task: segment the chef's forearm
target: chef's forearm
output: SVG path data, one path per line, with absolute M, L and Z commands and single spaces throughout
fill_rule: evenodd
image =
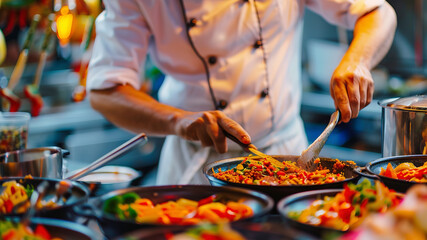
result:
M 99 90 L 92 90 L 90 94 L 90 99 L 92 107 L 103 115 L 111 122 L 115 125 L 136 133 L 144 132 L 153 135 L 164 135 L 175 134 L 175 125 L 177 118 L 177 116 L 184 111 L 167 105 L 165 105 L 160 103 L 147 94 L 143 92 L 136 90 L 129 85 L 124 85 L 122 86 L 118 86 L 113 89 Z
M 370 69 L 377 65 L 386 54 L 391 46 L 393 39 L 397 23 L 395 11 L 386 1 L 382 6 L 367 14 L 359 18 L 356 23 L 354 30 L 354 38 L 343 60 L 358 62 L 365 65 Z

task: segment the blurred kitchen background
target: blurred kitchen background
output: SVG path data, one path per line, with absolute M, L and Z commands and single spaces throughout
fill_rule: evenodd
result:
M 69 168 L 74 169 L 89 163 L 132 137 L 132 134 L 115 127 L 91 108 L 84 91 L 86 67 L 89 60 L 94 37 L 93 23 L 95 18 L 102 10 L 102 0 L 0 0 L 0 25 L 4 38 L 0 34 L 0 87 L 5 88 L 17 61 L 32 19 L 35 14 L 40 14 L 42 19 L 35 31 L 23 75 L 13 92 L 21 103 L 19 111 L 33 112 L 35 107 L 41 107 L 24 94 L 24 87 L 30 84 L 38 89 L 43 102 L 40 113 L 33 114 L 29 127 L 28 148 L 51 146 L 59 146 L 70 151 L 71 155 L 67 159 Z M 385 58 L 372 73 L 375 81 L 375 100 L 361 112 L 359 117 L 347 124 L 341 124 L 334 130 L 321 154 L 325 156 L 353 160 L 362 165 L 381 156 L 381 107 L 376 103 L 381 99 L 406 96 L 425 93 L 427 88 L 426 74 L 427 70 L 427 19 L 423 15 L 426 11 L 427 7 L 423 0 L 390 0 L 389 3 L 397 10 L 398 26 L 392 48 Z M 303 70 L 304 92 L 302 104 L 302 113 L 309 141 L 313 141 L 325 127 L 334 108 L 333 102 L 329 95 L 329 81 L 333 70 L 352 38 L 352 32 L 330 25 L 317 15 L 307 10 L 305 17 L 305 23 L 303 43 Z M 147 144 L 116 160 L 114 164 L 130 166 L 142 171 L 145 176 L 144 181 L 149 184 L 157 165 L 163 139 L 150 136 Z M 163 79 L 163 74 L 148 61 L 144 73 L 141 77 L 144 81 L 144 89 L 155 97 Z M 48 15 L 53 9 L 55 14 L 52 27 L 55 31 L 45 50 L 47 59 L 39 84 L 34 84 L 35 75 L 41 54 L 43 39 L 49 26 Z M 3 111 L 7 111 L 13 99 L 1 98 Z M 71 21 L 72 28 L 67 27 Z

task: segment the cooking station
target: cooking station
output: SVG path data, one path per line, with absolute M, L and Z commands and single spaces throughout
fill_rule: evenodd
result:
M 422 0 L 407 1 L 323 0 L 310 1 L 288 0 L 202 1 L 90 0 L 0 0 L 0 240 L 43 239 L 47 240 L 162 239 L 218 240 L 265 239 L 416 239 L 427 239 L 427 97 L 426 24 L 423 16 L 427 6 Z M 342 101 L 336 94 L 345 92 L 346 97 L 370 95 L 370 77 L 375 85 L 371 103 L 365 107 L 359 98 L 360 112 L 347 123 L 342 121 L 346 108 L 336 108 L 334 101 Z M 224 154 L 220 140 L 221 130 L 229 145 Z M 239 127 L 250 133 L 251 141 Z M 302 143 L 307 137 L 309 148 Z

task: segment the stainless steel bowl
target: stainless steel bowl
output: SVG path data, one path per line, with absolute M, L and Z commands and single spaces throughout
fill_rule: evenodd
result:
M 116 190 L 127 188 L 131 186 L 137 185 L 142 176 L 141 172 L 137 171 L 132 168 L 122 166 L 108 165 L 94 171 L 83 177 L 78 180 L 84 183 L 88 186 L 91 191 L 91 195 L 97 196 Z
M 0 155 L 0 177 L 17 177 L 31 175 L 34 177 L 41 177 L 62 179 L 63 175 L 63 157 L 69 152 L 58 147 L 44 147 L 38 148 L 27 149 L 9 152 Z

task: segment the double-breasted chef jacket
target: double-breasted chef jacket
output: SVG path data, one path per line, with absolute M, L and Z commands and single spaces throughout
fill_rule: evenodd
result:
M 178 108 L 190 111 L 201 111 L 214 110 L 216 105 L 228 116 L 243 126 L 250 135 L 254 144 L 269 154 L 299 154 L 308 145 L 300 115 L 300 104 L 302 92 L 301 75 L 301 51 L 303 18 L 305 6 L 320 15 L 330 22 L 351 29 L 359 17 L 381 5 L 385 0 L 110 0 L 104 1 L 105 10 L 96 20 L 96 38 L 89 69 L 87 86 L 88 90 L 109 88 L 121 84 L 129 84 L 139 90 L 141 83 L 141 67 L 144 63 L 148 53 L 155 64 L 167 75 L 159 93 L 159 101 Z M 225 155 L 215 153 L 211 148 L 173 136 L 167 136 L 161 155 L 157 180 L 157 184 L 196 183 L 207 183 L 200 169 L 204 163 L 234 155 L 244 154 L 236 144 L 229 142 L 229 153 Z M 217 102 L 213 103 L 209 85 Z M 206 71 L 210 72 L 208 82 Z

